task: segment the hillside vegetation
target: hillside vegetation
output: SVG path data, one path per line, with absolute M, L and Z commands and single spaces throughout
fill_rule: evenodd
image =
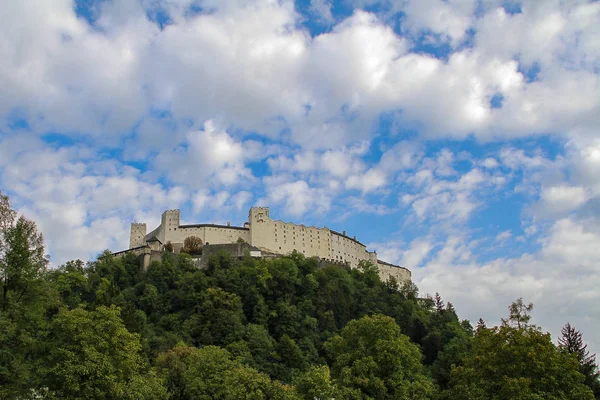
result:
M 357 269 L 322 265 L 297 253 L 273 260 L 233 259 L 224 252 L 212 258 L 206 270 L 196 269 L 189 255 L 165 253 L 162 261 L 152 263 L 144 273 L 133 256 L 116 258 L 106 251 L 93 262 L 71 261 L 55 269 L 47 269 L 48 259 L 35 223 L 16 215 L 5 196 L 0 196 L 0 399 L 346 399 L 566 399 L 581 400 L 599 398 L 597 366 L 585 349 L 580 333 L 569 326 L 558 347 L 539 327 L 529 324 L 531 306 L 518 300 L 509 307 L 509 317 L 498 327 L 487 327 L 481 320 L 475 330 L 468 321 L 460 321 L 451 303 L 444 303 L 440 296 L 420 299 L 416 286 L 410 283 L 400 287 L 395 281 L 381 282 L 375 266 L 366 262 Z

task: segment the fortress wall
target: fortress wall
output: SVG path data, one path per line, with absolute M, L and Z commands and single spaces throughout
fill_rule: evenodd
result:
M 386 281 L 392 276 L 401 284 L 404 282 L 411 280 L 411 272 L 407 269 L 403 267 L 396 266 L 380 261 L 379 260 L 377 264 L 379 271 L 379 276 L 382 281 Z
M 366 249 L 366 246 L 349 237 L 334 231 L 331 231 L 332 248 L 331 257 L 334 261 L 348 262 L 352 268 L 356 268 L 361 260 L 369 260 L 370 258 L 369 254 Z
M 168 228 L 170 229 L 165 237 L 167 241 L 169 241 L 174 244 L 181 243 L 182 245 L 186 237 L 193 236 L 198 237 L 202 239 L 203 243 L 205 242 L 205 227 L 195 227 L 193 228 L 180 226 L 176 228 Z
M 219 244 L 236 243 L 240 237 L 249 244 L 250 239 L 249 230 L 241 228 L 233 227 L 205 227 L 205 236 L 203 239 L 203 243 L 215 244 Z
M 195 236 L 200 238 L 203 243 L 218 244 L 235 243 L 240 237 L 247 242 L 249 242 L 249 230 L 245 228 L 221 226 L 207 224 L 205 225 L 192 225 L 167 228 L 165 236 L 166 241 L 169 241 L 174 244 L 179 243 L 184 243 L 185 239 L 190 236 Z
M 260 207 L 253 207 L 250 211 L 249 219 L 250 227 L 250 243 L 255 246 L 269 252 L 283 254 L 290 254 L 294 249 L 308 257 L 318 257 L 326 259 L 329 258 L 331 243 L 329 229 L 325 228 L 308 227 L 291 223 L 287 223 L 279 220 L 275 221 L 270 218 L 268 212 L 268 208 Z

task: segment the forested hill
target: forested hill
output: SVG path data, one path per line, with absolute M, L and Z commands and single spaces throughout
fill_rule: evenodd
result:
M 509 307 L 509 316 L 499 327 L 486 327 L 482 320 L 475 329 L 466 321 L 460 321 L 451 303 L 439 298 L 419 298 L 415 285 L 398 286 L 395 282 L 381 282 L 375 266 L 368 264 L 353 270 L 338 266 L 323 266 L 298 254 L 273 260 L 233 259 L 223 252 L 212 259 L 205 271 L 195 268 L 189 255 L 165 253 L 161 262 L 153 262 L 146 272 L 140 270 L 139 263 L 133 256 L 114 258 L 108 251 L 92 262 L 73 261 L 49 271 L 41 237 L 34 223 L 13 213 L 6 197 L 1 197 L 0 296 L 0 399 L 399 399 L 589 399 L 600 398 L 596 361 L 587 354 L 579 332 L 569 326 L 557 347 L 541 329 L 528 323 L 531 307 L 519 300 Z

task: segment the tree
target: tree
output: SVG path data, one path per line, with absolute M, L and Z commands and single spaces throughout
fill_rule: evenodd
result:
M 425 374 L 421 360 L 421 354 L 417 346 L 411 343 L 408 337 L 401 334 L 400 328 L 391 317 L 380 315 L 374 315 L 351 321 L 341 332 L 326 343 L 325 348 L 332 362 L 332 374 L 338 384 L 348 389 L 355 394 L 360 392 L 364 398 L 387 399 L 427 399 L 431 397 L 434 386 Z
M 12 398 L 28 392 L 35 387 L 38 379 L 37 361 L 40 357 L 40 348 L 44 341 L 47 325 L 46 315 L 56 304 L 58 297 L 44 278 L 49 257 L 45 253 L 42 235 L 37 230 L 36 224 L 22 216 L 15 221 L 16 213 L 11 207 L 8 197 L 0 193 L 0 398 Z
M 182 250 L 182 251 L 187 253 L 191 255 L 201 255 L 202 251 L 203 243 L 201 238 L 194 236 L 190 236 L 186 238 L 185 237 L 184 244 Z
M 219 288 L 209 288 L 201 295 L 200 302 L 193 315 L 185 321 L 184 327 L 191 337 L 196 345 L 226 345 L 241 339 L 244 334 L 244 326 L 245 318 L 242 309 L 241 301 L 239 296 L 225 291 Z
M 271 381 L 268 375 L 259 372 L 252 368 L 245 366 L 238 360 L 233 358 L 227 350 L 214 346 L 207 346 L 200 349 L 179 346 L 163 355 L 159 356 L 158 363 L 159 373 L 166 377 L 170 390 L 173 399 L 188 399 L 209 400 L 213 399 L 234 400 L 260 400 L 265 399 L 284 400 L 296 398 L 295 393 L 279 383 Z
M 464 365 L 454 368 L 451 373 L 449 385 L 450 389 L 444 393 L 443 398 L 460 400 L 542 399 L 593 400 L 592 392 L 583 383 L 585 377 L 579 372 L 576 360 L 563 352 L 559 351 L 552 342 L 549 334 L 543 333 L 535 326 L 526 325 L 532 305 L 523 306 L 521 299 L 509 306 L 510 320 L 504 320 L 500 327 L 486 328 L 482 326 L 477 329 L 472 345 L 472 350 L 465 358 Z
M 9 197 L 5 195 L 0 191 L 0 233 L 4 231 L 7 228 L 11 226 L 13 222 L 16 215 L 16 211 L 12 209 Z
M 576 356 L 579 364 L 579 369 L 585 378 L 585 384 L 592 389 L 594 395 L 597 399 L 600 398 L 600 383 L 599 379 L 600 373 L 596 364 L 595 358 L 595 354 L 591 355 L 587 349 L 587 345 L 583 341 L 582 333 L 577 330 L 568 323 L 561 329 L 561 337 L 558 339 L 559 347 L 560 348 L 568 353 Z
M 330 375 L 330 368 L 326 365 L 321 365 L 319 366 L 314 366 L 304 373 L 298 376 L 294 381 L 294 385 L 296 390 L 303 400 L 326 400 L 340 398 L 336 391 L 335 385 Z
M 519 329 L 523 328 L 524 329 L 528 327 L 528 324 L 531 318 L 530 314 L 533 308 L 533 303 L 524 304 L 522 298 L 519 298 L 509 306 L 509 316 L 508 320 L 503 320 L 503 323 L 508 324 L 515 326 Z
M 169 400 L 184 400 L 190 398 L 189 390 L 187 386 L 186 373 L 189 368 L 196 360 L 199 356 L 200 349 L 186 345 L 180 341 L 173 349 L 159 355 L 156 360 L 156 365 L 159 376 L 163 377 L 169 396 Z
M 440 313 L 444 311 L 444 302 L 438 292 L 436 292 L 434 299 L 434 301 L 436 309 L 437 312 Z
M 34 282 L 45 272 L 49 259 L 45 252 L 42 233 L 38 233 L 36 224 L 21 216 L 14 225 L 9 226 L 3 230 L 3 243 L 4 253 L 0 261 L 0 287 L 2 291 L 0 295 L 0 307 L 5 309 L 10 301 L 18 303 L 31 291 Z
M 138 335 L 128 332 L 124 326 L 120 316 L 120 309 L 113 307 L 109 308 L 101 306 L 92 312 L 79 307 L 73 310 L 61 309 L 53 319 L 49 343 L 50 348 L 43 372 L 42 384 L 50 391 L 50 398 L 71 399 L 160 399 L 166 397 L 165 389 L 157 378 L 146 372 L 146 365 L 141 355 L 141 346 Z

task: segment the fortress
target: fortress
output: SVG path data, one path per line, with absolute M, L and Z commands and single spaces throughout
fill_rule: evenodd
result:
M 186 238 L 193 236 L 200 238 L 206 250 L 213 245 L 228 245 L 245 243 L 249 245 L 250 255 L 256 257 L 286 255 L 296 250 L 307 257 L 316 257 L 324 261 L 348 265 L 352 268 L 358 267 L 360 261 L 370 261 L 378 266 L 381 279 L 386 281 L 391 275 L 400 282 L 411 281 L 411 272 L 406 268 L 390 264 L 378 259 L 375 251 L 367 251 L 366 246 L 353 237 L 347 236 L 345 231 L 340 233 L 326 227 L 320 228 L 312 226 L 299 225 L 271 219 L 268 207 L 252 207 L 249 212 L 248 222 L 241 226 L 206 224 L 180 225 L 180 210 L 168 210 L 163 213 L 160 225 L 148 234 L 145 223 L 131 223 L 129 250 L 115 254 L 123 254 L 129 252 L 149 255 L 143 259 L 145 267 L 149 263 L 151 252 L 162 252 L 167 243 L 171 244 L 175 253 L 180 251 Z

